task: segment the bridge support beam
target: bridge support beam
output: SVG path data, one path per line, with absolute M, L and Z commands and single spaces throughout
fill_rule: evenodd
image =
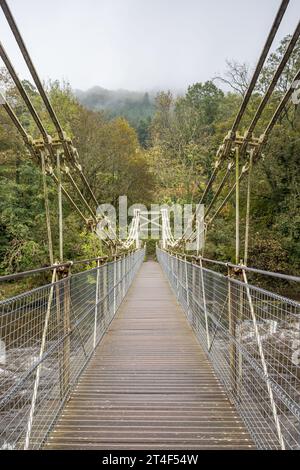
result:
M 236 314 L 238 306 L 237 299 L 236 290 L 235 292 L 236 285 L 230 280 L 234 275 L 233 269 L 229 268 L 228 271 L 228 323 L 229 337 L 236 339 Z M 235 341 L 231 339 L 229 347 L 230 376 L 231 391 L 234 397 L 237 392 L 237 353 Z
M 240 160 L 240 151 L 238 146 L 237 145 L 236 152 L 236 209 L 236 260 L 236 264 L 240 264 L 240 176 L 239 172 Z
M 97 263 L 96 280 L 95 299 L 95 303 L 94 322 L 94 329 L 93 344 L 93 348 L 95 349 L 97 341 L 97 327 L 98 319 L 99 299 L 100 279 L 100 261 L 98 258 Z
M 28 450 L 29 448 L 31 436 L 32 435 L 33 423 L 34 418 L 39 386 L 41 369 L 41 364 L 39 364 L 36 370 L 36 372 L 31 403 L 26 432 L 24 446 L 24 450 Z M 43 356 L 45 349 L 47 335 L 52 305 L 54 289 L 54 283 L 56 276 L 56 269 L 54 269 L 52 276 L 52 284 L 49 292 L 46 312 L 44 326 L 42 335 L 39 356 L 40 361 Z
M 201 277 L 201 285 L 202 295 L 203 307 L 205 319 L 206 338 L 207 342 L 207 349 L 210 350 L 210 342 L 211 344 L 210 337 L 209 328 L 208 317 L 205 288 L 204 277 L 203 265 L 202 262 L 202 258 L 200 258 L 199 261 Z
M 62 347 L 59 352 L 60 359 L 59 359 L 60 389 L 61 398 L 64 399 L 69 391 L 70 381 L 70 331 L 71 327 L 70 316 L 70 267 L 63 271 L 60 275 L 63 281 L 60 285 L 60 302 L 62 302 L 62 307 L 61 311 L 62 315 L 63 331 L 63 338 L 64 336 Z

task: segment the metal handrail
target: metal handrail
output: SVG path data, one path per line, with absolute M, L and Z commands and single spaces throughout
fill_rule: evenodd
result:
M 64 263 L 59 263 L 48 266 L 43 267 L 21 272 L 0 276 L 0 282 L 4 282 L 9 281 L 16 280 L 45 272 L 50 271 L 58 270 L 64 268 L 69 268 L 72 266 L 83 264 L 89 264 L 92 262 L 105 262 L 130 254 L 136 250 L 128 250 L 126 253 L 96 257 L 82 260 L 68 261 Z
M 290 299 L 248 283 L 245 267 L 241 266 L 225 274 L 203 267 L 201 257 L 198 264 L 164 250 L 157 248 L 157 257 L 188 320 L 211 363 L 230 400 L 235 406 L 259 449 L 299 449 L 300 441 L 300 378 L 299 374 L 300 356 L 300 303 Z
M 204 262 L 221 266 L 234 269 L 238 271 L 244 270 L 242 271 L 250 272 L 267 276 L 278 278 L 284 280 L 295 282 L 300 282 L 300 276 L 291 275 L 282 273 L 269 271 L 251 267 L 240 264 L 239 265 L 226 261 L 215 260 L 207 258 L 200 256 L 196 256 L 182 253 L 178 252 L 174 252 L 170 250 L 163 250 L 161 247 L 160 250 L 164 251 L 172 256 L 180 258 L 184 260 L 191 260 L 198 261 L 202 260 Z
M 136 273 L 144 260 L 145 250 L 140 249 L 91 269 L 65 277 L 49 284 L 0 302 L 0 337 L 6 348 L 6 361 L 1 366 L 2 372 L 0 376 L 0 449 L 37 449 L 43 446 L 65 403 L 115 315 Z M 54 270 L 52 280 L 56 277 Z

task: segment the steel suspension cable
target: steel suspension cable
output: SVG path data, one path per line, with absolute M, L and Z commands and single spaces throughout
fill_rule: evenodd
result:
M 248 177 L 247 192 L 246 214 L 245 221 L 245 232 L 244 253 L 244 257 L 243 264 L 247 266 L 248 260 L 249 236 L 250 224 L 250 214 L 251 192 L 251 185 L 253 158 L 254 151 L 253 148 L 250 152 L 249 165 Z
M 200 204 L 203 203 L 206 196 L 217 176 L 220 166 L 221 161 L 229 155 L 234 137 L 251 97 L 259 76 L 264 64 L 282 20 L 290 0 L 282 0 L 281 4 L 275 18 L 263 49 L 251 80 L 235 120 L 229 133 L 229 140 L 225 141 L 220 148 L 218 153 L 219 155 L 215 167 L 205 188 L 202 196 L 200 200 Z M 186 236 L 186 231 L 181 238 L 182 239 Z
M 42 83 L 38 75 L 22 37 L 11 12 L 5 0 L 0 0 L 1 7 L 5 15 L 34 81 L 51 119 L 55 126 L 65 154 L 70 162 L 76 169 L 79 173 L 92 198 L 94 203 L 98 208 L 98 202 L 83 172 L 78 160 L 78 151 L 73 145 L 70 139 L 67 140 L 64 132 L 46 93 Z M 32 103 L 9 58 L 2 44 L 0 42 L 0 54 L 19 92 L 28 108 L 33 119 L 43 137 L 44 143 L 50 154 L 55 165 L 57 165 L 57 160 L 53 150 L 51 137 L 49 136 Z M 34 140 L 26 132 L 9 104 L 5 102 L 4 107 L 7 113 L 10 117 L 21 135 L 26 145 L 29 149 L 32 155 L 38 158 L 34 144 Z M 60 167 L 58 179 L 52 170 L 50 175 L 58 186 L 60 192 L 62 191 L 69 201 L 86 224 L 90 225 L 88 221 L 66 189 L 61 183 Z M 67 175 L 72 185 L 75 189 L 83 203 L 91 215 L 95 223 L 97 223 L 97 218 L 69 171 L 66 171 Z M 42 163 L 44 178 L 46 173 L 45 155 L 43 153 L 43 161 Z M 112 241 L 111 236 L 107 233 L 109 239 Z M 109 231 L 113 230 L 109 224 Z
M 239 147 L 236 147 L 235 152 L 236 156 L 235 163 L 235 181 L 236 197 L 235 202 L 236 224 L 236 263 L 238 264 L 240 261 L 240 178 L 239 180 L 240 172 L 240 152 Z
M 260 152 L 263 146 L 265 145 L 270 134 L 282 112 L 284 108 L 293 94 L 294 90 L 293 84 L 292 84 L 282 99 L 269 123 L 263 135 L 263 141 L 259 149 Z M 236 182 L 232 187 L 227 195 L 211 219 L 207 223 L 209 226 L 221 211 L 232 195 L 236 188 Z M 254 162 L 254 156 L 257 158 L 258 151 L 254 154 L 254 151 L 250 153 L 250 162 L 248 166 L 244 166 L 238 180 L 240 182 L 241 180 L 249 170 L 252 171 L 252 166 Z M 300 78 L 300 69 L 296 74 L 293 80 L 293 83 L 299 80 Z M 248 240 L 245 240 L 247 244 L 245 248 L 245 255 L 246 261 L 248 256 Z M 247 205 L 247 212 L 248 224 L 249 222 L 249 214 L 250 206 Z M 245 235 L 248 239 L 249 236 L 249 226 Z M 250 183 L 248 180 L 248 191 L 250 191 Z M 250 174 L 248 178 L 251 178 Z M 250 204 L 250 200 L 249 202 L 246 204 Z M 246 222 L 246 228 L 247 226 L 247 220 Z
M 268 54 L 287 8 L 290 0 L 283 0 L 280 6 L 275 18 L 263 49 L 253 75 L 247 90 L 233 124 L 229 133 L 229 140 L 221 146 L 220 159 L 227 158 L 231 150 L 232 142 L 235 136 L 235 134 L 244 114 L 251 97 L 256 84 Z M 219 167 L 219 163 L 215 168 L 206 187 L 200 203 L 202 203 L 206 195 L 213 183 L 217 175 Z
M 40 78 L 34 65 L 16 22 L 6 1 L 7 0 L 0 0 L 0 5 L 18 45 L 23 57 L 25 61 L 36 86 L 54 125 L 56 129 L 66 155 L 71 163 L 74 163 L 74 160 L 78 152 L 73 146 L 70 148 L 64 132 L 44 88 Z M 78 164 L 74 164 L 78 171 L 92 198 L 97 208 L 98 202 L 86 178 Z
M 15 70 L 1 42 L 0 43 L 0 55 L 5 65 L 15 84 L 17 88 L 28 108 L 39 130 L 43 137 L 45 144 L 49 145 L 50 141 L 50 137 L 47 132 L 42 123 L 28 95 Z
M 33 78 L 39 92 L 49 113 L 58 133 L 61 140 L 64 141 L 65 139 L 64 133 L 58 120 L 54 110 L 46 94 L 41 81 L 31 59 L 27 48 L 25 44 L 9 7 L 5 0 L 0 0 L 0 5 L 11 29 L 18 44 L 25 61 Z
M 271 132 L 289 100 L 291 97 L 294 91 L 294 87 L 293 85 L 296 81 L 300 80 L 300 69 L 299 69 L 294 78 L 293 83 L 282 99 L 276 110 L 267 127 L 263 135 L 263 145 L 265 144 Z
M 43 150 L 40 154 L 40 159 L 43 183 L 44 198 L 45 204 L 46 221 L 50 262 L 52 266 L 54 261 L 53 248 L 52 237 L 51 224 L 49 204 L 47 183 L 46 180 L 46 171 L 45 156 Z M 33 147 L 29 142 L 33 141 L 32 137 L 28 135 L 19 120 L 10 106 L 6 101 L 3 106 L 7 113 L 10 117 L 23 138 L 26 145 L 29 149 L 31 154 L 37 159 L 37 156 Z M 64 193 L 75 209 L 84 221 L 88 224 L 87 220 L 80 210 L 71 197 L 63 186 L 60 185 L 60 179 L 55 176 L 53 172 L 50 175 L 59 188 L 61 186 L 61 189 Z
M 62 194 L 62 188 L 61 167 L 61 155 L 59 151 L 57 151 L 57 163 L 56 168 L 57 168 L 58 190 L 58 207 L 59 229 L 59 254 L 60 262 L 62 263 L 64 258 L 63 251 L 63 215 Z
M 276 15 L 275 19 L 273 23 L 260 57 L 253 75 L 237 115 L 231 129 L 230 134 L 233 135 L 235 134 L 247 107 L 261 71 L 262 69 L 274 39 L 282 20 L 289 3 L 289 0 L 283 0 Z
M 84 197 L 77 184 L 68 169 L 66 172 L 66 168 L 64 168 L 64 172 L 67 176 L 72 185 L 77 192 L 81 200 L 86 207 L 92 217 L 95 221 L 97 220 L 94 212 Z
M 229 177 L 231 171 L 233 167 L 233 163 L 231 162 L 230 162 L 227 168 L 226 172 L 221 181 L 212 200 L 205 213 L 205 217 L 207 217 L 207 216 L 211 210 L 214 204 L 222 190 L 226 182 Z
M 81 211 L 75 202 L 66 189 L 63 185 L 61 185 L 61 189 L 64 194 L 68 200 L 72 205 L 85 223 L 88 225 L 88 220 Z M 55 182 L 58 187 L 59 183 L 57 176 L 54 173 L 54 172 L 50 174 L 50 175 Z
M 260 152 L 263 146 L 265 145 L 270 134 L 282 112 L 287 103 L 295 90 L 292 84 L 289 89 L 284 96 L 281 101 L 268 125 L 263 135 L 263 141 L 259 149 Z M 208 221 L 207 225 L 210 225 L 228 201 L 236 188 L 236 183 L 235 183 L 225 198 L 221 205 L 211 219 Z M 250 164 L 243 167 L 242 172 L 239 178 L 239 182 L 243 178 L 248 171 L 252 172 L 252 166 L 254 162 L 254 156 L 257 158 L 258 151 L 254 154 L 254 151 L 250 153 Z M 248 252 L 248 248 L 249 226 L 247 229 L 247 222 L 249 225 L 249 211 L 251 206 L 247 206 L 247 216 L 246 225 L 247 231 L 245 234 L 248 239 L 244 238 L 246 242 L 245 253 L 244 253 L 247 262 Z M 294 77 L 293 83 L 300 79 L 300 69 Z M 250 183 L 248 180 L 248 191 L 252 190 L 251 189 Z M 248 178 L 251 178 L 250 174 Z M 250 205 L 250 201 L 247 203 Z
M 5 100 L 3 104 L 2 105 L 6 112 L 21 135 L 26 145 L 28 145 L 31 138 L 32 137 L 28 135 L 20 121 L 11 107 L 7 101 Z
M 27 134 L 25 130 L 13 110 L 6 101 L 3 105 L 4 108 L 14 124 L 21 135 L 32 156 L 37 159 L 38 157 L 32 144 L 33 140 L 31 136 Z M 74 201 L 66 189 L 62 185 L 61 188 L 62 191 L 68 200 L 86 224 L 88 224 L 88 221 Z M 59 180 L 53 172 L 49 174 L 59 188 L 60 185 Z M 42 166 L 42 174 L 43 172 L 43 163 L 41 158 L 40 162 Z M 48 237 L 50 240 L 49 236 Z
M 221 204 L 212 217 L 207 223 L 207 225 L 210 225 L 220 212 L 228 201 L 236 189 L 236 181 L 231 188 Z M 246 165 L 244 165 L 239 176 L 238 181 L 240 182 L 247 172 L 249 167 Z
M 242 146 L 241 153 L 245 153 L 244 152 L 255 128 L 259 119 L 269 100 L 282 73 L 287 63 L 290 58 L 294 48 L 300 35 L 300 20 L 291 38 L 284 54 L 279 65 L 278 66 L 270 84 L 260 104 L 246 133 L 244 142 Z
M 51 223 L 50 210 L 49 203 L 48 188 L 46 178 L 46 173 L 45 156 L 44 151 L 41 151 L 41 157 L 42 177 L 43 181 L 44 201 L 45 205 L 46 221 L 48 240 L 48 247 L 50 263 L 52 266 L 54 263 L 54 258 L 53 247 L 52 236 Z
M 51 139 L 41 121 L 28 95 L 15 70 L 3 46 L 0 41 L 0 55 L 6 66 L 16 86 L 28 108 L 37 126 L 43 137 L 44 142 L 53 159 L 55 159 L 53 148 L 51 144 Z M 22 136 L 27 146 L 30 138 L 21 124 L 19 120 L 12 109 L 7 102 L 4 105 L 5 110 L 11 118 L 16 127 Z M 73 205 L 77 211 L 86 222 L 87 219 L 83 215 L 72 199 L 67 193 L 66 190 L 62 190 L 70 201 L 72 200 Z M 74 186 L 77 190 L 82 201 L 84 198 L 79 189 L 77 185 Z M 84 201 L 85 205 L 89 207 L 87 201 Z M 58 184 L 58 180 L 56 179 L 56 183 Z
M 26 132 L 16 115 L 10 106 L 6 101 L 3 106 L 7 113 L 10 117 L 23 138 L 26 145 L 29 149 L 31 154 L 36 158 L 38 158 L 36 154 L 33 145 L 29 142 L 33 141 L 32 137 L 26 133 Z M 62 185 L 62 190 L 65 195 L 69 201 L 73 206 L 83 220 L 88 223 L 86 218 L 80 210 L 69 194 L 66 189 Z M 59 188 L 59 179 L 52 173 L 50 175 Z M 43 165 L 42 160 L 38 163 L 41 163 L 42 167 L 42 173 L 43 171 Z
M 210 189 L 217 175 L 220 168 L 221 163 L 221 159 L 220 159 L 216 161 L 214 169 L 204 190 L 204 191 L 200 200 L 200 204 L 202 204 L 204 201 L 208 192 Z

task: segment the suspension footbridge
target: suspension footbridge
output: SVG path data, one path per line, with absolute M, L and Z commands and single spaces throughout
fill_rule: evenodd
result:
M 252 440 L 236 410 L 230 403 L 207 358 L 200 346 L 182 310 L 178 304 L 158 263 L 149 261 L 142 265 L 122 305 L 108 329 L 103 341 L 82 376 L 49 439 L 47 449 L 83 449 L 104 448 L 117 449 L 121 447 L 127 449 L 167 448 L 236 449 L 246 449 L 253 448 Z
M 1 364 L 0 387 L 0 448 L 9 449 L 300 449 L 300 374 L 299 361 L 300 303 L 263 287 L 257 280 L 262 276 L 271 281 L 299 284 L 300 277 L 248 267 L 249 235 L 251 211 L 252 168 L 260 158 L 273 128 L 289 103 L 300 75 L 299 70 L 261 136 L 254 136 L 256 125 L 272 94 L 300 35 L 300 22 L 292 35 L 278 67 L 245 134 L 239 134 L 238 129 L 289 2 L 282 0 L 252 78 L 232 127 L 217 152 L 215 164 L 200 201 L 206 202 L 207 194 L 212 195 L 201 219 L 194 214 L 182 236 L 174 238 L 170 213 L 165 208 L 155 215 L 161 235 L 154 260 L 145 261 L 147 248 L 140 235 L 148 215 L 136 209 L 126 239 L 121 239 L 106 213 L 97 211 L 99 204 L 81 166 L 77 149 L 62 128 L 42 84 L 7 2 L 0 0 L 1 6 L 57 134 L 49 135 L 1 42 L 0 54 L 41 135 L 35 140 L 24 128 L 11 104 L 4 99 L 2 105 L 22 137 L 29 154 L 42 171 L 50 265 L 24 272 L 1 276 L 0 282 L 9 282 L 41 274 L 51 276 L 50 282 L 0 302 L 0 338 L 5 347 L 5 363 Z M 107 255 L 85 260 L 65 261 L 64 256 L 62 203 L 64 199 L 93 234 L 107 245 Z M 235 196 L 235 263 L 205 258 L 204 247 L 199 245 L 201 234 L 206 239 L 210 227 L 226 205 Z M 48 193 L 50 181 L 57 187 L 58 203 L 59 258 L 55 257 Z M 243 251 L 241 245 L 240 187 L 243 183 L 247 189 L 244 244 Z M 195 249 L 191 254 L 186 247 L 194 241 Z

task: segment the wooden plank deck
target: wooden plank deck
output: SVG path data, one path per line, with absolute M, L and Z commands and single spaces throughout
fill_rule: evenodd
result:
M 51 449 L 245 449 L 253 448 L 252 441 L 236 412 L 229 402 L 210 365 L 173 294 L 157 262 L 149 261 L 144 263 L 103 340 L 96 351 L 49 439 L 46 448 Z

